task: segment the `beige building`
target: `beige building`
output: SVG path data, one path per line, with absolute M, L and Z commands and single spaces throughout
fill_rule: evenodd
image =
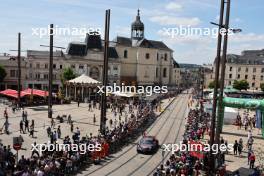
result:
M 233 85 L 234 81 L 237 80 L 246 80 L 249 84 L 250 89 L 253 90 L 260 90 L 260 84 L 264 82 L 264 49 L 260 50 L 247 50 L 243 51 L 240 55 L 231 54 L 227 55 L 227 59 L 225 75 L 225 86 Z M 207 81 L 208 83 L 211 78 L 210 75 Z M 214 76 L 214 72 L 213 71 L 212 76 Z
M 4 80 L 4 82 L 0 82 L 0 90 L 9 89 L 17 89 L 18 81 L 18 63 L 16 57 L 10 56 L 6 54 L 2 55 L 4 56 L 0 56 L 0 66 L 1 64 L 4 68 L 6 72 L 6 76 Z M 24 57 L 21 57 L 21 80 L 22 78 L 21 84 L 22 88 L 24 83 L 23 80 L 25 80 L 27 75 L 26 72 L 26 64 L 27 64 Z
M 161 41 L 148 40 L 144 36 L 144 25 L 140 19 L 139 9 L 135 20 L 131 26 L 131 38 L 117 36 L 111 44 L 109 48 L 108 81 L 110 85 L 114 83 L 118 84 L 125 83 L 125 85 L 167 85 L 172 87 L 179 85 L 180 75 L 179 66 L 173 58 L 173 51 Z M 55 51 L 53 54 L 54 58 L 53 65 L 53 91 L 56 93 L 61 85 L 61 76 L 63 69 L 69 67 L 73 69 L 77 75 L 85 74 L 99 81 L 102 81 L 103 75 L 103 58 L 104 60 L 103 42 L 100 35 L 87 35 L 83 42 L 73 42 L 69 43 L 66 53 L 59 51 Z M 24 70 L 22 76 L 22 89 L 30 87 L 46 90 L 48 89 L 49 65 L 49 51 L 40 51 L 28 50 L 26 58 L 23 59 L 23 63 L 22 65 Z M 12 72 L 9 70 L 16 70 L 17 65 L 7 57 L 0 60 L 0 64 L 4 65 L 4 67 L 8 69 L 7 72 Z M 5 83 L 14 81 L 18 78 L 11 79 L 10 74 L 4 81 Z

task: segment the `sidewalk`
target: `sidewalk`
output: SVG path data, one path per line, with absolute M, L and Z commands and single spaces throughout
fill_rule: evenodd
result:
M 241 137 L 243 140 L 243 146 L 244 144 L 242 155 L 241 157 L 233 155 L 233 153 L 226 155 L 226 165 L 227 170 L 231 171 L 235 171 L 239 169 L 240 171 L 241 176 L 246 175 L 244 176 L 249 176 L 247 175 L 253 171 L 248 169 L 250 168 L 249 167 L 247 159 L 247 145 L 246 147 L 248 132 L 243 129 L 239 130 L 238 130 L 237 126 L 231 125 L 224 125 L 222 134 L 221 135 L 224 139 L 225 140 L 232 144 L 237 140 L 238 141 Z M 264 162 L 264 156 L 263 158 L 264 150 L 264 140 L 260 133 L 259 131 L 258 133 L 258 129 L 254 128 L 252 131 L 254 141 L 253 146 L 253 150 L 255 154 L 256 158 L 255 166 L 259 165 L 262 158 L 262 165 Z

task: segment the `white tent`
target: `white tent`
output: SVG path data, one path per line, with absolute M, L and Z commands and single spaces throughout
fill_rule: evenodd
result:
M 100 84 L 100 82 L 84 74 L 82 74 L 82 75 L 78 77 L 68 81 L 69 83 L 78 84 L 78 83 L 81 84 Z
M 224 118 L 224 124 L 235 124 L 238 113 L 238 111 L 234 108 L 229 107 L 225 107 Z
M 116 96 L 125 97 L 132 97 L 136 96 L 136 93 L 123 92 L 118 91 L 111 93 Z
M 90 93 L 93 91 L 89 88 L 92 87 L 93 88 L 98 86 L 102 83 L 84 74 L 82 74 L 82 75 L 71 80 L 67 81 L 66 88 L 66 97 L 68 97 L 68 86 L 73 86 L 74 88 L 74 97 L 75 101 L 77 97 L 77 92 L 77 88 L 79 88 L 78 92 L 81 91 L 81 93 L 78 93 L 82 95 L 82 101 L 84 98 L 84 92 L 87 92 L 88 90 L 89 96 L 89 100 L 90 98 Z M 70 92 L 71 94 L 71 91 Z

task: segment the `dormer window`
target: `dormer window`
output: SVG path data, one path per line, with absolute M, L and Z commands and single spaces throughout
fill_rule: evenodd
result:
M 127 50 L 124 50 L 124 58 L 127 58 L 128 52 Z
M 145 58 L 148 59 L 149 59 L 150 55 L 149 57 L 149 53 L 146 53 Z

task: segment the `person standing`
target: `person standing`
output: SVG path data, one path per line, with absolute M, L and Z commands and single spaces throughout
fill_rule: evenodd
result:
M 25 113 L 26 112 L 22 111 L 22 120 L 25 121 Z
M 57 129 L 58 139 L 62 138 L 61 137 L 61 131 L 60 124 Z
M 73 132 L 74 127 L 73 122 L 72 120 L 70 124 L 71 126 L 71 132 Z
M 238 151 L 240 157 L 243 149 L 243 141 L 241 137 L 238 144 Z
M 23 124 L 23 120 L 21 120 L 19 126 L 20 124 L 20 133 L 24 133 Z
M 250 169 L 254 169 L 255 157 L 254 153 L 252 152 L 249 158 L 250 162 Z
M 28 131 L 29 133 L 29 122 L 26 118 L 25 123 L 25 131 Z
M 26 121 L 28 116 L 27 111 L 25 111 L 24 115 L 25 117 L 25 119 Z
M 9 123 L 7 119 L 4 124 L 6 134 L 9 134 L 9 128 L 8 130 L 9 126 Z
M 34 124 L 34 120 L 32 118 L 31 123 L 31 125 L 29 125 L 33 127 L 34 130 L 35 125 Z
M 55 124 L 53 117 L 51 120 L 51 128 L 54 128 Z
M 33 139 L 34 137 L 34 126 L 32 124 L 30 127 L 30 132 L 29 137 L 30 135 Z
M 93 123 L 95 126 L 96 121 L 96 117 L 94 113 L 93 119 Z
M 234 155 L 237 155 L 238 147 L 238 143 L 236 139 L 235 142 L 233 146 L 234 151 Z

